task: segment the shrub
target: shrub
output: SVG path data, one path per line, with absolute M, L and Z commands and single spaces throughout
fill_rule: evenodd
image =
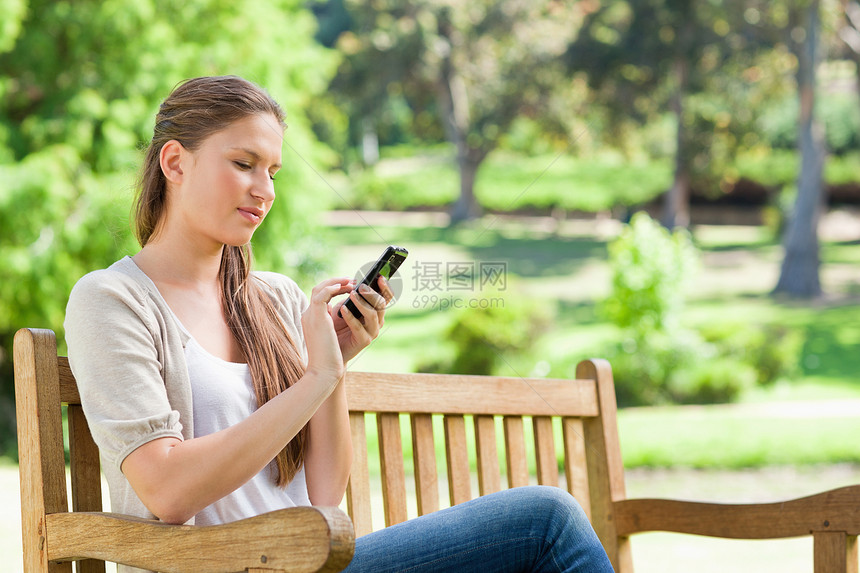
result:
M 702 333 L 705 340 L 715 345 L 720 355 L 736 359 L 752 367 L 756 374 L 756 382 L 761 385 L 769 385 L 784 377 L 790 377 L 798 373 L 799 365 L 798 358 L 801 352 L 805 338 L 801 331 L 781 325 L 754 325 L 733 323 L 715 324 L 703 329 Z
M 731 357 L 719 357 L 704 361 L 695 361 L 683 368 L 672 372 L 667 381 L 667 391 L 673 402 L 682 403 L 721 403 L 735 401 L 742 392 L 754 386 L 756 382 L 757 372 L 751 365 Z
M 685 230 L 677 230 L 671 233 L 654 221 L 644 211 L 633 215 L 630 223 L 618 238 L 609 245 L 609 255 L 612 272 L 612 290 L 602 309 L 606 317 L 620 328 L 632 331 L 637 342 L 656 331 L 671 334 L 681 326 L 679 321 L 684 299 L 683 292 L 697 265 L 697 252 Z
M 436 357 L 419 364 L 417 371 L 482 375 L 494 374 L 504 367 L 512 368 L 512 364 L 532 349 L 548 324 L 548 318 L 541 307 L 509 292 L 507 296 L 481 300 L 494 300 L 496 304 L 480 304 L 457 311 L 452 323 L 445 333 L 445 339 L 454 349 L 453 357 L 449 359 Z
M 453 373 L 470 374 L 493 374 L 501 363 L 507 361 L 506 356 L 526 353 L 533 347 L 541 331 L 545 329 L 547 321 L 536 312 L 534 306 L 514 297 L 505 298 L 503 305 L 472 309 L 464 309 L 458 313 L 447 334 L 456 349 L 451 369 Z
M 702 354 L 710 351 L 697 334 L 681 328 L 680 317 L 684 300 L 683 292 L 697 264 L 697 253 L 686 231 L 679 230 L 671 233 L 643 213 L 636 213 L 624 231 L 609 247 L 612 282 L 612 291 L 601 307 L 604 315 L 622 331 L 622 340 L 610 354 L 615 372 L 617 397 L 620 405 L 656 404 L 672 400 L 667 382 L 674 371 L 685 368 Z
M 617 401 L 620 406 L 634 406 L 664 404 L 676 401 L 677 396 L 670 390 L 669 381 L 675 373 L 687 371 L 700 360 L 713 356 L 714 351 L 712 346 L 704 343 L 695 331 L 678 330 L 671 336 L 662 332 L 654 332 L 650 336 L 637 340 L 630 336 L 608 351 L 608 356 L 613 368 Z

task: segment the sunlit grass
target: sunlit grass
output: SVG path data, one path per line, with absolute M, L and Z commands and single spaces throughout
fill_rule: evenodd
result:
M 740 398 L 744 404 L 852 399 L 860 399 L 860 305 L 841 294 L 860 281 L 860 272 L 856 272 L 857 245 L 825 242 L 821 252 L 826 270 L 843 270 L 843 282 L 825 286 L 837 297 L 812 304 L 776 300 L 769 296 L 781 256 L 780 247 L 763 227 L 698 227 L 693 235 L 703 254 L 703 262 L 683 319 L 693 329 L 720 323 L 745 329 L 751 325 L 783 325 L 803 331 L 805 340 L 799 361 L 800 377 L 749 390 Z M 554 314 L 552 324 L 530 356 L 509 360 L 503 375 L 572 377 L 579 359 L 604 356 L 619 333 L 602 319 L 598 305 L 608 291 L 608 268 L 605 261 L 606 243 L 604 239 L 513 233 L 487 226 L 486 221 L 461 229 L 385 227 L 386 239 L 415 248 L 410 257 L 430 261 L 503 260 L 518 271 L 518 291 L 545 301 Z M 860 462 L 860 447 L 853 438 L 860 430 L 858 417 L 831 416 L 825 409 L 799 419 L 717 406 L 690 409 L 673 407 L 621 411 L 619 418 L 624 459 L 627 466 L 758 467 L 774 464 Z M 389 330 L 363 355 L 356 367 L 361 370 L 412 371 L 424 360 L 450 353 L 443 339 L 453 311 L 417 309 L 409 305 L 418 293 L 408 290 L 415 276 L 404 270 L 404 296 L 391 311 L 386 325 Z M 369 260 L 379 248 L 378 237 L 370 228 L 335 228 L 333 236 L 348 238 L 343 265 L 360 253 Z

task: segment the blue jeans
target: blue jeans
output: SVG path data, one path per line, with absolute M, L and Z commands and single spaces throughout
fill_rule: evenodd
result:
M 344 571 L 349 573 L 420 572 L 478 572 L 483 573 L 566 572 L 593 573 L 612 572 L 612 567 L 605 552 L 579 504 L 566 492 L 556 487 L 531 486 L 505 490 L 383 529 L 356 539 L 354 559 Z

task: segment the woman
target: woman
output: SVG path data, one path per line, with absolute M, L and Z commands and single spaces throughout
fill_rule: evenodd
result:
M 294 505 L 337 505 L 342 501 L 352 462 L 344 379 L 346 363 L 378 336 L 392 292 L 380 278 L 381 296 L 365 286 L 361 296 L 350 294 L 362 316 L 354 316 L 333 298 L 351 292 L 356 283 L 346 278 L 328 279 L 315 286 L 308 300 L 291 279 L 274 273 L 250 272 L 250 239 L 276 199 L 272 182 L 280 166 L 285 113 L 260 87 L 234 76 L 188 80 L 175 89 L 161 106 L 143 166 L 135 212 L 136 233 L 142 248 L 138 253 L 81 279 L 70 296 L 65 323 L 70 363 L 78 381 L 83 406 L 100 452 L 114 511 L 176 523 L 216 524 Z M 350 570 L 491 570 L 608 571 L 612 569 L 581 509 L 572 498 L 554 488 L 520 488 L 480 499 L 359 538 Z

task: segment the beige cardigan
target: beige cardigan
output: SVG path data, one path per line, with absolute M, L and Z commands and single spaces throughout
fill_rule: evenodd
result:
M 70 365 L 78 383 L 83 409 L 100 453 L 102 468 L 110 489 L 111 508 L 113 512 L 148 518 L 154 517 L 141 502 L 120 470 L 123 460 L 135 449 L 156 438 L 171 437 L 186 439 L 193 437 L 192 397 L 184 350 L 188 337 L 177 324 L 175 317 L 153 283 L 130 258 L 126 257 L 104 270 L 95 271 L 81 278 L 72 291 L 66 312 L 65 327 Z M 275 273 L 254 273 L 253 277 L 261 280 L 276 302 L 281 317 L 306 360 L 300 317 L 308 299 L 292 279 Z

